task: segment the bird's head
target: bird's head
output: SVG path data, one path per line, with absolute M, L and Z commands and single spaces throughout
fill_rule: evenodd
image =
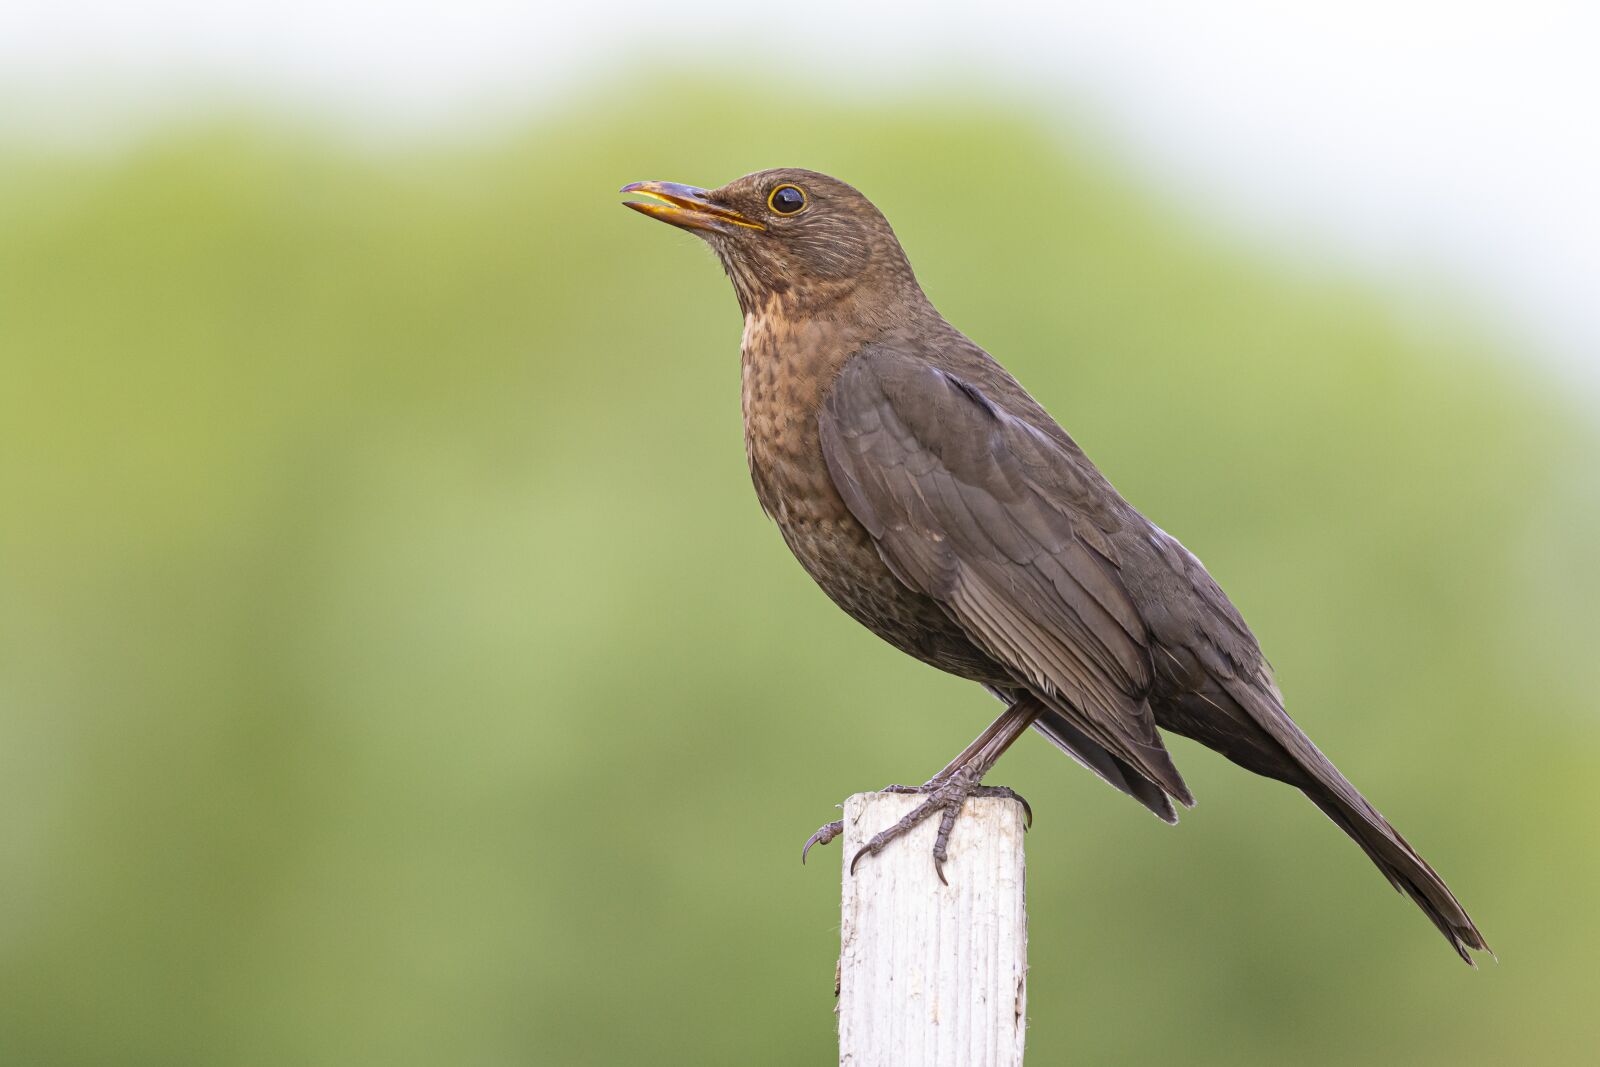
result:
M 890 307 L 901 301 L 923 301 L 922 294 L 896 236 L 881 212 L 854 187 L 816 171 L 786 168 L 755 172 L 712 190 L 673 183 L 651 181 L 631 183 L 620 191 L 638 198 L 625 206 L 701 236 L 713 247 L 733 283 L 742 309 L 747 313 L 776 298 L 795 308 L 817 308 L 867 289 L 877 307 Z

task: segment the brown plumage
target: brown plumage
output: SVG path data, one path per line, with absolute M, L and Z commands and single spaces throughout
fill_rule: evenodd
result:
M 732 280 L 743 315 L 743 403 L 748 461 L 758 498 L 805 570 L 842 609 L 895 647 L 944 671 L 979 682 L 1007 703 L 1006 713 L 923 789 L 929 800 L 863 851 L 872 854 L 925 816 L 942 816 L 934 859 L 941 864 L 956 813 L 1001 751 L 1030 726 L 1168 823 L 1177 821 L 1172 801 L 1194 803 L 1156 727 L 1191 737 L 1247 769 L 1296 786 L 1358 843 L 1394 886 L 1412 897 L 1467 962 L 1485 940 L 1441 879 L 1292 722 L 1254 635 L 1197 558 L 1127 503 L 1044 409 L 990 356 L 943 319 L 926 298 L 887 220 L 863 195 L 841 181 L 808 170 L 758 172 L 711 191 L 664 183 L 636 183 L 623 190 L 653 200 L 627 206 L 705 236 Z M 827 842 L 838 832 L 834 823 L 812 839 Z

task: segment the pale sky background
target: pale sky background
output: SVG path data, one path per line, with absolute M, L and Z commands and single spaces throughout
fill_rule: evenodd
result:
M 1439 286 L 1505 329 L 1514 349 L 1547 362 L 1593 398 L 1600 393 L 1600 2 L 1262 2 L 1236 1 L 866 4 L 813 0 L 551 3 L 288 0 L 247 4 L 216 0 L 4 2 L 0 4 L 0 135 L 80 148 L 121 140 L 176 108 L 191 113 L 202 99 L 267 101 L 381 137 L 427 135 L 550 109 L 576 90 L 619 79 L 640 60 L 718 67 L 723 58 L 828 80 L 838 94 L 926 84 L 955 69 L 961 85 L 992 85 L 1001 96 L 1085 115 L 1149 179 L 1251 239 L 1320 250 L 1427 302 Z

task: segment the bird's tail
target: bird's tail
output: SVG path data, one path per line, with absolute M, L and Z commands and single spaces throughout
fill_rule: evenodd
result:
M 1207 706 L 1239 710 L 1230 717 L 1234 725 L 1254 724 L 1261 732 L 1233 730 L 1204 740 L 1242 766 L 1300 788 L 1334 824 L 1352 838 L 1395 888 L 1412 899 L 1467 963 L 1475 965 L 1469 950 L 1490 951 L 1477 927 L 1442 879 L 1385 818 L 1352 785 L 1283 710 L 1275 685 L 1251 685 L 1237 678 Z
M 1438 874 L 1377 811 L 1328 763 L 1325 768 L 1338 780 L 1334 782 L 1315 781 L 1302 787 L 1308 797 L 1341 829 L 1359 845 L 1395 888 L 1409 896 L 1438 928 L 1467 963 L 1475 965 L 1469 949 L 1491 951 L 1473 922 Z

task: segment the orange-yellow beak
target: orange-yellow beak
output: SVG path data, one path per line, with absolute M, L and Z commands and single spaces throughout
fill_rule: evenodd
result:
M 619 192 L 650 198 L 647 202 L 625 201 L 624 205 L 641 213 L 681 228 L 733 234 L 740 227 L 764 231 L 765 226 L 747 219 L 739 213 L 709 200 L 707 191 L 700 188 L 669 182 L 646 181 L 632 183 L 623 187 Z

